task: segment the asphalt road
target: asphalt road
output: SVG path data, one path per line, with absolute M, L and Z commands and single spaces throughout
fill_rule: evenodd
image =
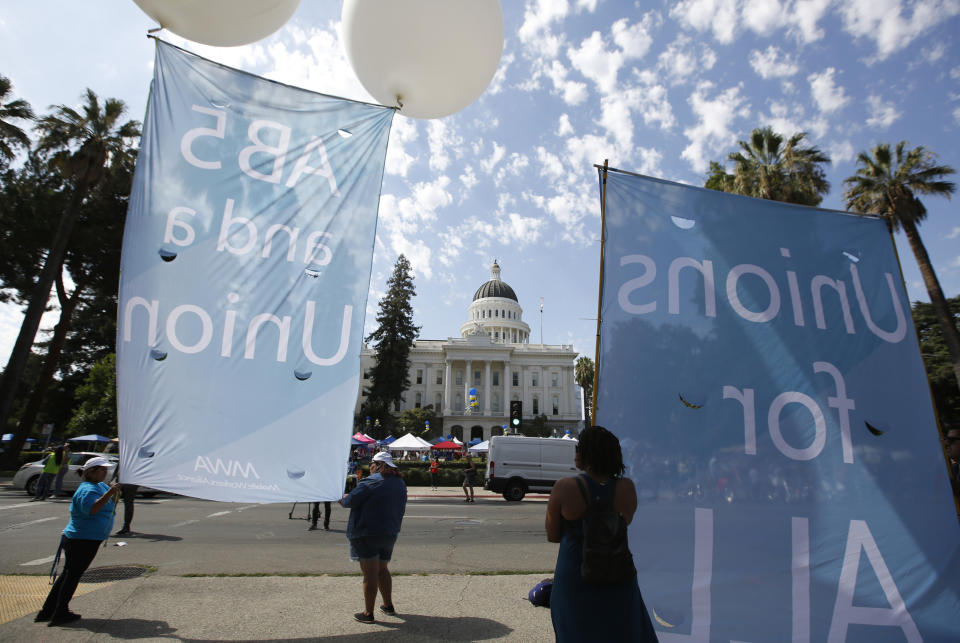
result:
M 297 504 L 290 519 L 291 504 L 231 504 L 164 495 L 151 499 L 137 498 L 133 537 L 111 537 L 96 559 L 96 566 L 127 565 L 150 565 L 161 575 L 206 574 L 286 574 L 357 573 L 357 564 L 349 560 L 345 530 L 348 511 L 334 504 L 330 531 L 308 531 L 307 504 Z M 476 503 L 465 504 L 460 497 L 411 497 L 391 568 L 400 573 L 461 573 L 477 571 L 548 571 L 554 568 L 557 546 L 546 542 L 543 526 L 545 503 L 531 498 L 519 503 L 508 503 L 498 497 L 478 498 Z M 0 484 L 0 574 L 47 573 L 68 515 L 69 500 L 31 501 L 22 490 L 14 490 L 10 484 Z M 117 516 L 114 531 L 122 525 L 122 516 Z M 418 494 L 418 488 L 410 488 L 411 496 Z

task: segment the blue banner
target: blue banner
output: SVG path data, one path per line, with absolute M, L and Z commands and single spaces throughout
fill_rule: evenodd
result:
M 925 374 L 893 245 L 885 224 L 876 219 L 731 195 L 612 171 L 606 181 L 601 331 L 596 420 L 621 438 L 628 475 L 635 481 L 640 505 L 629 532 L 642 590 L 663 642 L 960 641 L 960 531 Z
M 359 379 L 361 344 L 383 168 L 393 110 L 313 93 L 232 70 L 158 41 L 152 87 L 124 237 L 118 316 L 117 361 L 121 480 L 181 494 L 222 501 L 263 502 L 329 500 L 342 496 Z

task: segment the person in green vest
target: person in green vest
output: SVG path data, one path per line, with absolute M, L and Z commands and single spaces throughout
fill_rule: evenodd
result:
M 36 485 L 34 501 L 45 500 L 50 490 L 50 484 L 55 478 L 63 461 L 62 452 L 58 453 L 55 449 L 48 457 L 45 462 L 44 467 L 40 475 Z

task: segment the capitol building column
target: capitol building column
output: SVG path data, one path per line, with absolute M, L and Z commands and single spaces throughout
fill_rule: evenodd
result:
M 488 359 L 485 363 L 485 374 L 483 396 L 483 414 L 486 416 L 490 416 L 491 412 L 491 363 Z
M 466 414 L 470 412 L 469 389 L 471 388 L 472 376 L 472 360 L 465 360 L 465 369 L 464 388 L 463 392 L 464 408 L 461 412 L 461 414 Z
M 451 375 L 452 365 L 451 361 L 448 357 L 445 361 L 444 399 L 443 400 L 443 413 L 446 417 L 451 414 Z
M 504 361 L 504 394 L 503 415 L 509 415 L 511 396 L 511 386 L 512 382 L 511 367 L 509 361 Z

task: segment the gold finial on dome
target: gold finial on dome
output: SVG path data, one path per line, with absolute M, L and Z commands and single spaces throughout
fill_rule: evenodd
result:
M 500 274 L 501 270 L 496 259 L 495 258 L 493 264 L 491 268 L 491 280 L 500 280 Z

